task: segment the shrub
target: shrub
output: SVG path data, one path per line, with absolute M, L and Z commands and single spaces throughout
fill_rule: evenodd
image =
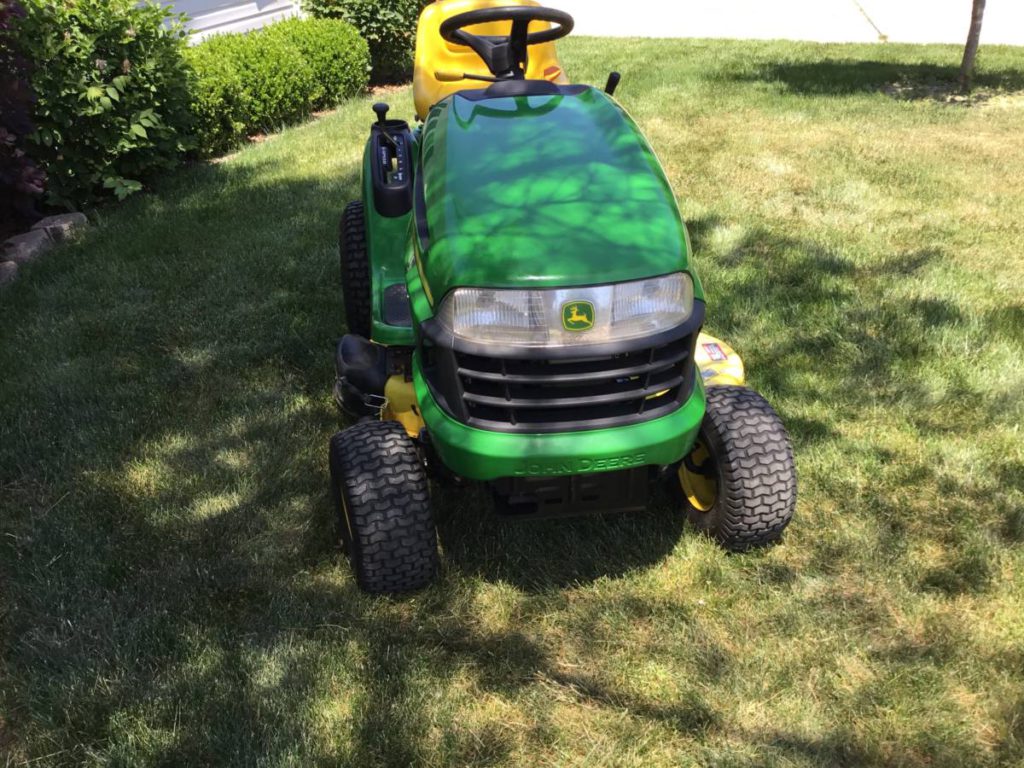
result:
M 234 46 L 234 36 L 212 38 L 186 51 L 186 56 L 193 73 L 190 79 L 191 107 L 196 144 L 199 155 L 210 155 L 230 149 L 247 134 L 245 98 L 242 76 L 232 57 L 228 56 Z
M 361 92 L 367 85 L 370 64 L 367 44 L 352 25 L 339 20 L 290 18 L 265 29 L 264 35 L 278 38 L 295 46 L 312 69 L 318 89 L 313 101 L 314 110 L 330 107 Z
M 304 0 L 303 6 L 312 16 L 320 18 L 341 18 L 351 23 L 369 44 L 373 70 L 371 78 L 374 83 L 387 83 L 404 81 L 411 75 L 417 22 L 420 12 L 431 0 Z
M 193 85 L 193 112 L 196 117 L 195 127 L 201 152 L 210 153 L 229 148 L 250 133 L 269 131 L 308 115 L 316 87 L 313 71 L 295 47 L 259 32 L 245 35 L 233 34 L 213 37 L 190 50 L 187 55 L 196 75 Z
M 36 127 L 29 137 L 32 155 L 44 166 L 48 176 L 47 202 L 64 207 L 78 207 L 96 198 L 105 189 L 121 198 L 141 188 L 144 180 L 154 172 L 175 165 L 188 146 L 189 104 L 187 73 L 182 54 L 185 33 L 180 18 L 156 4 L 138 5 L 135 0 L 25 0 L 26 16 L 15 26 L 18 43 L 35 64 L 30 82 L 38 98 L 32 111 Z
M 34 128 L 30 115 L 34 99 L 29 82 L 30 65 L 16 46 L 12 30 L 13 21 L 24 17 L 24 10 L 19 2 L 9 1 L 0 6 L 0 71 L 7 73 L 0 82 L 0 237 L 4 237 L 28 221 L 38 218 L 36 203 L 44 191 L 45 175 L 26 153 L 26 137 Z
M 293 19 L 251 33 L 214 36 L 187 51 L 186 56 L 192 68 L 192 106 L 199 149 L 204 154 L 213 154 L 230 149 L 250 134 L 272 130 L 308 116 L 312 110 L 335 104 L 343 98 L 356 94 L 366 85 L 369 58 L 366 44 L 349 24 L 337 20 Z

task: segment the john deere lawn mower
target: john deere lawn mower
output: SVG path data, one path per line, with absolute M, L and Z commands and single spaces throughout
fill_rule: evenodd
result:
M 692 524 L 732 551 L 762 546 L 779 538 L 793 514 L 796 492 L 791 446 L 779 417 L 762 397 L 745 387 L 742 362 L 728 344 L 701 334 L 705 313 L 704 293 L 692 266 L 690 242 L 665 174 L 639 129 L 612 97 L 619 78 L 613 73 L 604 90 L 569 83 L 556 57 L 554 41 L 571 33 L 573 18 L 528 0 L 442 0 L 426 7 L 419 21 L 414 86 L 417 122 L 389 119 L 387 105 L 377 104 L 364 159 L 361 201 L 346 206 L 339 241 L 347 332 L 336 347 L 336 400 L 357 422 L 330 440 L 330 470 L 341 535 L 360 587 L 373 593 L 420 589 L 433 579 L 439 563 L 429 483 L 486 483 L 499 513 L 520 518 L 645 510 L 658 483 L 667 483 Z

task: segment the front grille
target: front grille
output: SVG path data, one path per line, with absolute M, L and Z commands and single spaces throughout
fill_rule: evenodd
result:
M 593 429 L 639 422 L 665 415 L 676 409 L 689 395 L 693 384 L 692 355 L 693 335 L 666 344 L 602 357 L 579 359 L 510 359 L 457 352 L 453 356 L 460 399 L 469 425 L 502 431 L 547 432 Z

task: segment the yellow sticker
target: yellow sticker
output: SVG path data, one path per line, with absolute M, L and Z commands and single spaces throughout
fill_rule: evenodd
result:
M 562 305 L 562 318 L 563 326 L 567 331 L 578 332 L 586 331 L 593 328 L 595 321 L 595 310 L 593 304 L 587 301 L 573 301 Z

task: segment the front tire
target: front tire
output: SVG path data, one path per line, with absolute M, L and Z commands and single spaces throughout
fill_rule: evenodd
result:
M 714 386 L 707 389 L 707 410 L 696 445 L 679 468 L 678 479 L 689 521 L 700 531 L 710 536 L 729 551 L 740 551 L 765 546 L 779 539 L 793 516 L 796 498 L 796 475 L 791 444 L 781 420 L 766 400 L 755 391 L 739 386 Z
M 434 579 L 438 564 L 436 531 L 432 514 L 426 476 L 415 447 L 402 426 L 392 421 L 366 421 L 336 434 L 330 442 L 330 463 L 332 488 L 341 536 L 360 588 L 370 593 L 399 593 L 422 589 Z

